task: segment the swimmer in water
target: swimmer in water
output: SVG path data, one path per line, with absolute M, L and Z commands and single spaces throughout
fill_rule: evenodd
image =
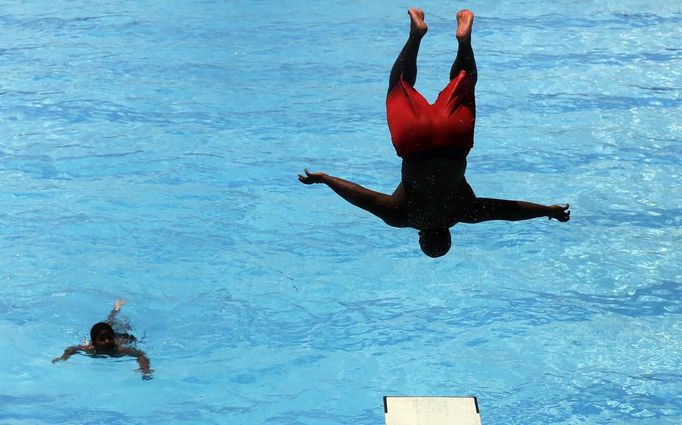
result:
M 408 12 L 410 19 L 410 30 L 408 39 L 391 70 L 386 103 L 388 124 L 393 144 L 402 161 L 402 179 L 392 195 L 372 191 L 352 182 L 320 172 L 311 172 L 307 169 L 297 177 L 305 185 L 324 183 L 346 201 L 377 216 L 390 226 L 414 228 L 418 230 L 420 247 L 425 254 L 431 257 L 445 256 L 451 246 L 450 228 L 458 223 L 476 223 L 492 220 L 518 221 L 541 217 L 567 222 L 570 218 L 569 205 L 542 205 L 524 201 L 478 198 L 465 179 L 468 152 L 473 146 L 475 115 L 475 103 L 474 90 L 477 79 L 477 70 L 470 38 L 475 14 L 468 10 L 461 10 L 456 14 L 458 51 L 450 72 L 450 81 L 432 105 L 414 89 L 417 73 L 416 60 L 421 40 L 428 30 L 422 9 L 411 8 Z
M 81 352 L 91 356 L 100 356 L 121 357 L 128 356 L 135 357 L 139 366 L 139 370 L 142 374 L 143 379 L 147 380 L 151 379 L 153 370 L 151 369 L 149 360 L 145 353 L 137 349 L 129 346 L 136 342 L 136 338 L 132 335 L 125 333 L 118 333 L 114 331 L 113 326 L 117 315 L 121 308 L 126 302 L 119 298 L 115 303 L 113 308 L 105 322 L 100 322 L 93 325 L 90 331 L 90 343 L 82 345 L 68 347 L 61 356 L 52 360 L 52 364 L 60 361 L 64 361 L 74 354 Z

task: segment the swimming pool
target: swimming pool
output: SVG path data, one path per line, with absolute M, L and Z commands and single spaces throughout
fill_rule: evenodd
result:
M 452 253 L 435 261 L 420 254 L 414 231 L 391 229 L 322 188 L 302 186 L 295 177 L 304 167 L 329 172 L 382 191 L 393 191 L 401 171 L 385 125 L 384 102 L 388 71 L 406 36 L 408 3 L 381 1 L 360 7 L 340 2 L 170 2 L 35 2 L 5 4 L 0 15 L 1 116 L 0 173 L 1 291 L 0 306 L 0 423 L 225 424 L 381 424 L 383 395 L 477 395 L 484 424 L 677 424 L 680 420 L 681 301 L 680 206 L 682 7 L 671 2 L 589 1 L 540 6 L 535 2 L 450 4 L 422 1 L 430 27 L 420 52 L 418 87 L 431 101 L 442 87 L 454 54 L 453 17 L 458 5 L 477 12 L 473 41 L 479 69 L 476 145 L 469 157 L 468 179 L 478 195 L 550 203 L 570 202 L 574 216 L 568 225 L 545 220 L 455 226 Z M 153 381 L 141 381 L 134 360 L 102 360 L 78 356 L 56 366 L 49 362 L 68 346 L 81 342 L 94 322 L 104 319 L 117 296 L 129 300 L 121 313 L 130 321 L 156 372 Z

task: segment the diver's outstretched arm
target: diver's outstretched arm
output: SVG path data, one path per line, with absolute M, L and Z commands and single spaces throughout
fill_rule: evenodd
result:
M 554 218 L 561 222 L 566 222 L 570 220 L 570 216 L 569 205 L 552 205 L 546 206 L 524 201 L 517 201 L 486 198 L 476 198 L 471 204 L 464 216 L 459 221 L 465 223 L 475 223 L 492 220 L 499 220 L 516 221 L 542 217 Z
M 378 217 L 388 224 L 395 227 L 403 227 L 399 221 L 399 212 L 400 208 L 397 196 L 393 196 L 370 190 L 352 182 L 320 172 L 311 172 L 306 169 L 304 175 L 297 176 L 301 182 L 308 185 L 319 183 L 325 184 L 341 197 L 350 203 L 371 213 Z

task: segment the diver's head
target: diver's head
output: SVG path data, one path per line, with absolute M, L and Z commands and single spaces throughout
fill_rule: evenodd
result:
M 449 250 L 451 246 L 451 236 L 448 228 L 442 228 L 440 229 L 431 229 L 419 231 L 419 240 L 420 246 L 423 252 L 430 257 L 435 258 L 445 255 Z
M 99 322 L 92 326 L 90 333 L 91 341 L 97 352 L 105 353 L 112 352 L 116 348 L 114 331 L 110 324 L 103 322 Z

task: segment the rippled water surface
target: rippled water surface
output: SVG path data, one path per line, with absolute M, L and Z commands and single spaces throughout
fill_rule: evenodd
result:
M 474 43 L 479 69 L 476 145 L 469 156 L 468 180 L 479 196 L 572 204 L 571 223 L 542 220 L 455 226 L 451 254 L 435 261 L 420 254 L 415 230 L 392 229 L 323 188 L 301 186 L 295 177 L 305 166 L 347 178 L 376 190 L 392 192 L 400 176 L 400 162 L 392 149 L 385 121 L 384 101 L 388 72 L 407 35 L 407 3 L 384 0 L 361 6 L 339 1 L 252 1 L 8 2 L 0 7 L 0 280 L 0 424 L 382 424 L 384 395 L 476 395 L 484 424 L 680 424 L 682 290 L 680 158 L 682 154 L 682 5 L 668 1 L 511 2 L 482 1 L 466 4 L 424 0 L 430 30 L 421 47 L 417 87 L 431 101 L 445 84 L 455 51 L 454 14 L 458 6 L 475 10 Z M 106 360 L 75 356 L 64 363 L 50 364 L 66 347 L 86 340 L 90 325 L 105 318 L 117 296 L 129 300 L 123 311 L 155 369 L 153 381 L 142 381 L 133 359 Z

